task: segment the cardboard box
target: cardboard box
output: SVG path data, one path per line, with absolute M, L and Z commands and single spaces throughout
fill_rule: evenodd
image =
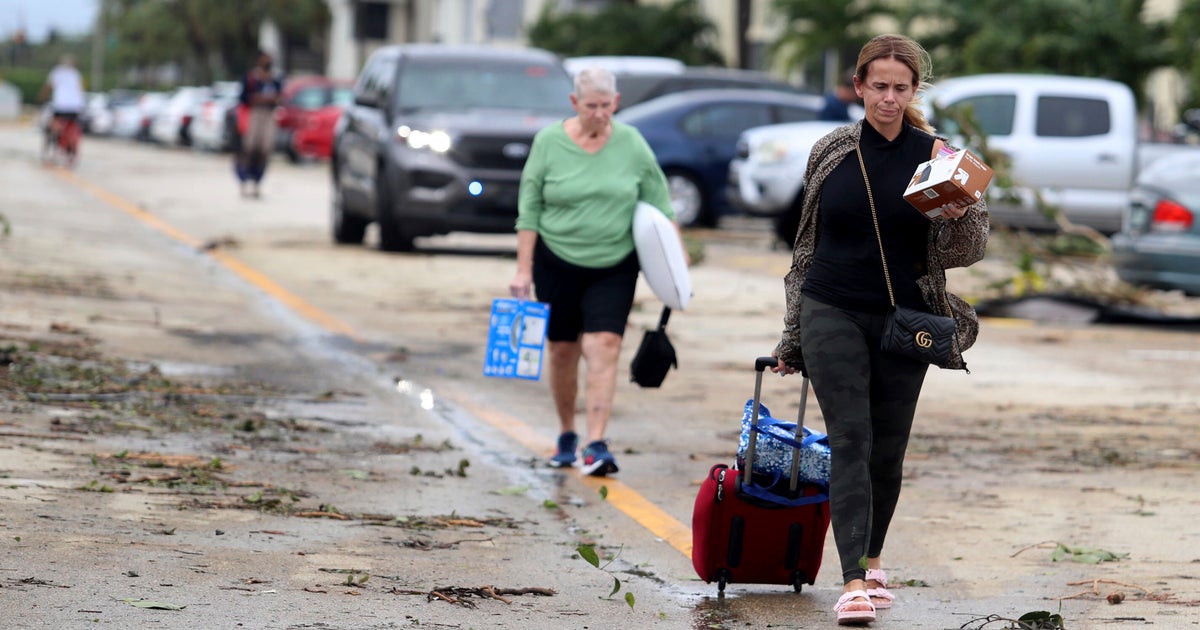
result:
M 982 199 L 994 173 L 981 159 L 964 148 L 952 153 L 945 153 L 918 166 L 910 183 L 903 195 L 906 200 L 929 218 L 940 216 L 946 207 L 964 207 Z

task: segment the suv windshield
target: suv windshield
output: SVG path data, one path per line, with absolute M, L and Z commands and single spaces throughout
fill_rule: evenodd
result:
M 550 65 L 474 59 L 460 60 L 439 58 L 435 59 L 412 59 L 406 62 L 396 94 L 396 107 L 400 110 L 422 109 L 489 108 L 532 110 L 561 111 L 569 107 L 568 96 L 572 89 L 571 78 L 560 68 Z

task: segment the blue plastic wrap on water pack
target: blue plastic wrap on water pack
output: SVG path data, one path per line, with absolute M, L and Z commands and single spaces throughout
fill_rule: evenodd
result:
M 794 447 L 797 443 L 795 437 L 796 423 L 782 421 L 772 417 L 766 405 L 759 404 L 759 436 L 756 442 L 755 452 L 754 473 L 761 473 L 784 480 L 790 479 Z M 830 452 L 827 435 L 804 427 L 801 435 L 799 477 L 802 482 L 828 486 L 830 473 Z M 738 468 L 744 467 L 745 455 L 748 448 L 753 417 L 753 400 L 749 400 L 744 408 L 741 433 L 737 455 Z

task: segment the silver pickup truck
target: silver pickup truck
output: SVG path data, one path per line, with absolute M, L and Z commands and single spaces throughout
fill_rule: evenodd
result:
M 1012 160 L 1013 195 L 1003 196 L 1020 201 L 1001 202 L 997 186 L 989 190 L 989 208 L 993 222 L 1017 227 L 1050 228 L 1054 226 L 1037 208 L 1035 189 L 1044 203 L 1060 209 L 1070 221 L 1110 234 L 1119 230 L 1128 199 L 1128 192 L 1139 168 L 1166 152 L 1197 149 L 1170 145 L 1139 145 L 1135 99 L 1127 85 L 1110 80 L 1065 76 L 1013 74 L 984 74 L 943 80 L 931 87 L 922 99 L 928 111 L 969 107 L 988 138 L 989 147 L 1006 152 Z M 732 204 L 753 215 L 776 217 L 779 238 L 789 242 L 797 217 L 788 216 L 798 211 L 803 176 L 812 144 L 831 128 L 828 123 L 795 123 L 749 129 L 739 138 L 738 154 L 730 165 L 728 192 Z M 932 120 L 939 132 L 961 147 L 958 129 L 951 120 Z

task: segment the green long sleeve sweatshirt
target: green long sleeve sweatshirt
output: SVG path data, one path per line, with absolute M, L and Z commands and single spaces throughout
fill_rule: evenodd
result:
M 542 129 L 535 137 L 522 174 L 519 195 L 519 213 L 515 230 L 534 230 L 553 253 L 572 264 L 592 268 L 613 266 L 633 251 L 632 218 L 637 202 L 644 201 L 658 208 L 669 218 L 674 218 L 665 177 L 651 149 L 636 128 L 613 120 L 611 136 L 605 145 L 594 154 L 585 151 L 572 141 L 560 122 Z

